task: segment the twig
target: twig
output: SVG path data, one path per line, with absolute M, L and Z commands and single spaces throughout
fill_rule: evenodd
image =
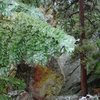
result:
M 87 19 L 94 28 L 96 28 L 94 23 L 87 17 L 85 15 L 85 19 Z

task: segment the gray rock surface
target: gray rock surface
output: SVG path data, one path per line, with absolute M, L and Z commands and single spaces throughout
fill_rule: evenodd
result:
M 91 96 L 93 95 L 88 95 L 88 97 L 83 97 L 76 95 L 70 95 L 68 96 L 56 96 L 48 98 L 47 100 L 99 100 L 99 97 L 97 95 Z
M 58 72 L 62 74 L 64 77 L 64 81 L 65 81 L 62 89 L 59 95 L 66 95 L 75 94 L 79 93 L 80 89 L 80 60 L 72 61 L 70 56 L 69 56 L 66 54 L 62 54 L 59 58 L 55 58 L 53 57 L 49 63 L 48 62 L 47 66 L 53 67 L 51 68 Z
M 61 68 L 63 75 L 64 73 L 65 82 L 60 94 L 61 95 L 75 94 L 79 92 L 80 90 L 80 60 L 72 61 L 69 55 L 68 57 L 66 54 L 63 54 L 62 56 L 58 58 L 58 63 L 60 67 L 60 70 Z
M 66 54 L 62 54 L 61 56 L 57 58 L 53 57 L 51 61 L 49 62 L 48 66 L 49 66 L 53 67 L 51 68 L 58 72 L 59 72 L 60 74 L 61 72 L 64 77 L 64 81 L 65 81 L 63 86 L 59 95 L 62 96 L 70 95 L 74 95 L 75 94 L 80 95 L 80 90 L 81 90 L 80 86 L 81 74 L 80 60 L 78 59 L 77 59 L 73 61 L 70 56 L 69 56 Z M 88 86 L 89 84 L 88 89 L 90 94 L 93 94 L 93 87 L 96 86 L 94 87 L 100 86 L 100 77 L 97 78 L 97 75 L 95 78 L 94 74 L 88 73 Z
M 46 100 L 79 100 L 79 97 L 76 95 L 72 95 L 70 96 L 58 96 L 50 97 Z

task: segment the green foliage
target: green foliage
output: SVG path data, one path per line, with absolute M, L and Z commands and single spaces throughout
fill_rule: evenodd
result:
M 96 68 L 94 72 L 96 73 L 94 74 L 100 75 L 100 62 L 98 61 L 95 66 Z
M 5 9 L 8 5 L 8 0 L 3 0 L 5 1 L 2 0 L 0 4 L 0 15 L 2 12 L 2 15 L 5 15 L 4 11 L 5 13 L 6 11 L 6 9 Z
M 24 13 L 17 13 L 9 19 L 4 19 L 6 20 L 1 21 L 0 33 L 0 37 L 1 47 L 0 51 L 1 65 L 8 65 L 13 62 L 15 63 L 18 62 L 23 59 L 29 62 L 34 62 L 46 63 L 50 56 L 59 55 L 60 53 L 60 49 L 64 46 L 68 54 L 74 50 L 75 43 L 75 39 L 72 37 L 68 35 L 67 35 L 62 31 L 58 29 L 53 28 L 45 22 L 42 21 L 35 18 L 31 17 L 28 15 Z M 6 21 L 7 20 L 9 21 Z
M 4 16 L 10 16 L 14 10 L 18 5 L 15 1 L 3 0 L 1 0 L 0 7 L 0 13 Z
M 0 9 L 0 14 L 4 15 L 2 16 L 8 16 L 6 17 L 11 16 L 15 13 L 13 12 L 24 12 L 33 17 L 38 18 L 45 21 L 44 15 L 42 13 L 39 9 L 34 7 L 35 6 L 32 6 L 18 2 L 14 1 L 4 0 L 1 2 Z M 8 1 L 9 1 L 9 2 L 8 3 Z
M 2 95 L 0 95 L 0 100 L 12 100 L 8 95 L 4 94 Z
M 7 91 L 3 89 L 6 89 L 7 85 L 10 86 L 14 87 L 13 88 L 13 89 L 24 90 L 25 86 L 25 85 L 24 81 L 14 78 L 8 77 L 0 77 L 0 87 L 1 85 L 0 89 L 0 93 L 4 93 L 5 92 L 6 94 Z M 3 85 L 3 86 L 2 87 L 2 85 Z
M 100 49 L 100 39 L 98 40 L 97 41 L 97 45 Z
M 0 77 L 0 100 L 8 100 L 7 98 L 11 98 L 8 96 L 8 93 L 7 93 L 8 91 L 7 90 L 9 87 L 12 87 L 14 90 L 18 90 L 21 91 L 25 89 L 25 83 L 23 81 L 15 78 L 7 77 L 7 76 L 6 77 L 3 77 L 4 76 Z M 2 99 L 3 98 L 3 99 Z M 4 98 L 5 98 L 5 99 Z
M 99 43 L 100 39 L 96 40 L 95 42 L 92 40 L 88 40 L 90 39 L 86 40 L 85 40 L 82 46 L 76 46 L 75 51 L 73 53 L 72 58 L 75 59 L 77 58 L 80 52 L 84 52 L 86 56 L 85 60 L 84 60 L 87 64 L 87 70 L 89 74 L 91 71 L 95 74 L 100 75 L 100 69 L 99 71 L 100 67 L 100 46 L 99 48 L 100 41 Z
M 48 2 L 52 1 L 50 0 L 16 0 L 18 1 L 28 5 L 34 5 L 35 7 L 39 7 L 40 5 L 44 5 L 48 4 Z

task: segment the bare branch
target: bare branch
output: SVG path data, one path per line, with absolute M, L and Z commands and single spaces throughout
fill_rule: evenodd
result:
M 85 15 L 85 19 L 87 19 L 91 25 L 95 28 L 95 24 L 87 17 Z

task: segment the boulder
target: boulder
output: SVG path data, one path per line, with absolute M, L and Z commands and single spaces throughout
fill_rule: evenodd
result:
M 49 61 L 48 66 L 51 66 L 52 69 L 57 72 L 62 74 L 64 78 L 64 83 L 59 95 L 63 95 L 74 94 L 79 93 L 80 89 L 80 60 L 79 59 L 74 61 L 73 62 L 70 56 L 71 55 L 64 54 L 63 53 L 60 57 L 56 58 L 57 57 L 52 57 L 51 61 Z
M 63 79 L 62 75 L 55 72 L 50 68 L 44 67 L 38 65 L 37 67 L 36 65 L 34 76 L 34 84 L 33 84 L 31 89 L 29 90 L 32 90 L 33 97 L 39 100 L 42 100 L 44 97 L 44 99 L 50 96 L 57 96 L 61 90 L 63 83 L 64 82 Z M 32 89 L 33 87 L 33 91 Z
M 79 59 L 74 61 L 71 60 L 73 59 L 69 58 L 71 57 L 65 54 L 62 55 L 62 56 L 58 58 L 58 62 L 60 66 L 60 69 L 61 67 L 65 78 L 65 82 L 62 89 L 60 93 L 60 95 L 63 95 L 76 94 L 80 91 L 80 60 Z
M 61 90 L 62 87 L 64 82 L 64 79 L 61 74 L 56 72 L 53 69 L 52 71 L 52 67 L 48 67 L 40 65 L 31 66 L 24 61 L 21 62 L 21 63 L 17 65 L 16 77 L 25 81 L 26 85 L 26 89 L 25 89 L 27 93 L 24 93 L 20 98 L 23 98 L 23 99 L 20 100 L 23 100 L 24 99 L 24 97 L 23 95 L 27 96 L 25 98 L 29 98 L 30 97 L 36 100 L 40 100 L 45 99 L 50 96 L 57 96 Z M 25 99 L 26 100 L 28 99 Z

